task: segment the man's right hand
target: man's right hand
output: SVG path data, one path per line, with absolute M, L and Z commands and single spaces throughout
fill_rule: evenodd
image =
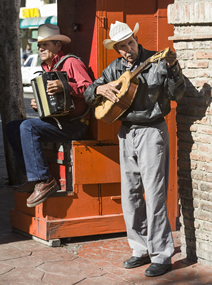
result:
M 36 112 L 37 110 L 37 106 L 36 101 L 37 100 L 33 99 L 31 101 L 31 106 Z
M 110 83 L 107 84 L 98 86 L 96 89 L 96 93 L 97 95 L 101 95 L 103 96 L 114 103 L 119 101 L 119 100 L 115 94 L 120 93 L 118 89 L 114 88 L 118 85 L 114 85 Z

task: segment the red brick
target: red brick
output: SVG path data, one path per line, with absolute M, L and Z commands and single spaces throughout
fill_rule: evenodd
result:
M 196 58 L 199 59 L 205 59 L 206 58 L 211 59 L 212 57 L 212 52 L 207 52 L 200 51 L 196 52 Z
M 191 159 L 204 162 L 211 162 L 211 158 L 205 155 L 202 155 L 198 153 L 191 153 L 190 156 Z
M 212 223 L 210 223 L 204 222 L 203 225 L 203 230 L 209 231 L 212 232 Z
M 210 212 L 205 212 L 207 211 L 198 210 L 200 211 L 195 211 L 194 213 L 194 217 L 201 220 L 206 221 L 212 222 L 212 216 Z
M 187 62 L 187 67 L 190 68 L 207 68 L 208 66 L 208 61 L 193 61 L 191 62 Z
M 185 59 L 186 60 L 192 60 L 194 57 L 194 52 L 180 52 L 182 53 L 178 53 L 178 58 L 181 60 Z
M 199 166 L 200 170 L 207 172 L 212 173 L 212 166 L 211 165 L 203 164 Z
M 200 190 L 203 191 L 212 192 L 212 187 L 211 183 L 202 182 L 200 186 Z
M 203 192 L 201 191 L 200 195 L 200 199 L 203 200 L 207 201 L 211 201 L 212 197 L 212 194 L 207 192 Z
M 212 133 L 212 127 L 208 127 L 210 126 L 206 127 L 207 126 L 202 127 L 201 126 L 198 128 L 198 132 L 200 133 L 207 134 L 211 135 Z
M 212 212 L 212 203 L 201 202 L 200 207 L 201 209 L 208 212 Z
M 201 135 L 196 135 L 198 136 L 194 136 L 193 139 L 195 142 L 199 142 L 206 143 L 210 144 L 211 142 L 211 136 Z
M 196 72 L 196 76 L 199 77 L 207 77 L 205 78 L 210 77 L 211 77 L 211 75 L 210 71 L 206 70 L 199 70 Z
M 212 182 L 212 174 L 208 173 L 205 178 L 204 180 L 208 182 Z
M 198 75 L 196 75 L 196 71 L 192 70 L 187 70 L 189 69 L 185 70 L 184 69 L 183 73 L 186 77 L 190 78 L 194 78 Z
M 193 171 L 191 173 L 191 178 L 197 180 L 201 180 L 201 182 L 203 178 L 203 174 L 201 172 L 197 172 Z
M 212 146 L 208 145 L 199 145 L 199 151 L 203 152 L 212 153 Z

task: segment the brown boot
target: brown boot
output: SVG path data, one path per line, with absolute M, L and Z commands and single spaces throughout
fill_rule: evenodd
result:
M 17 187 L 17 192 L 23 193 L 25 192 L 32 193 L 34 190 L 35 185 L 40 182 L 38 181 L 31 181 L 27 182 Z
M 34 207 L 45 201 L 48 197 L 49 196 L 57 191 L 59 188 L 55 179 L 54 178 L 50 178 L 45 181 L 42 181 L 36 184 L 34 190 L 34 191 L 27 200 L 27 206 L 30 207 Z

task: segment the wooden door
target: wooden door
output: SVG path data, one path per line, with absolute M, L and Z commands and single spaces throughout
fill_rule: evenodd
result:
M 96 7 L 97 29 L 97 73 L 98 77 L 101 76 L 102 70 L 118 56 L 115 50 L 108 50 L 104 48 L 102 43 L 104 39 L 109 38 L 109 29 L 111 24 L 118 20 L 119 21 L 126 22 L 131 28 L 133 30 L 136 22 L 139 22 L 138 40 L 146 49 L 155 50 L 161 50 L 169 46 L 173 49 L 173 43 L 167 39 L 169 36 L 173 35 L 173 26 L 167 24 L 167 6 L 175 1 L 173 0 L 148 0 L 148 6 L 146 1 L 128 0 L 96 0 Z M 169 186 L 167 202 L 168 214 L 172 230 L 176 230 L 176 219 L 178 216 L 178 199 L 177 176 L 177 147 L 176 126 L 176 122 L 175 118 L 176 114 L 176 103 L 172 101 L 172 109 L 170 114 L 165 118 L 168 126 L 170 139 L 170 171 Z M 120 123 L 119 121 L 109 125 L 102 122 L 98 121 L 98 140 L 113 140 L 117 135 L 116 131 Z M 107 132 L 102 132 L 99 130 L 104 130 L 107 129 Z

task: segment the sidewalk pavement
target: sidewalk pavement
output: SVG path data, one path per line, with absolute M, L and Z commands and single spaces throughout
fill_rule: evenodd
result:
M 17 284 L 32 285 L 46 284 L 53 285 L 71 285 L 75 284 L 86 285 L 117 285 L 121 284 L 128 285 L 138 284 L 143 285 L 185 285 L 189 284 L 196 285 L 212 284 L 212 268 L 188 260 L 180 253 L 180 231 L 173 232 L 175 247 L 175 252 L 172 260 L 173 270 L 162 276 L 153 278 L 145 277 L 144 273 L 148 265 L 132 269 L 124 269 L 122 266 L 123 261 L 131 257 L 131 252 L 125 234 L 119 234 L 63 239 L 61 247 L 50 247 L 18 233 L 12 231 L 10 226 L 9 213 L 14 204 L 13 192 L 13 188 L 7 184 L 7 175 L 3 150 L 2 131 L 0 125 L 0 285 L 19 285 Z

